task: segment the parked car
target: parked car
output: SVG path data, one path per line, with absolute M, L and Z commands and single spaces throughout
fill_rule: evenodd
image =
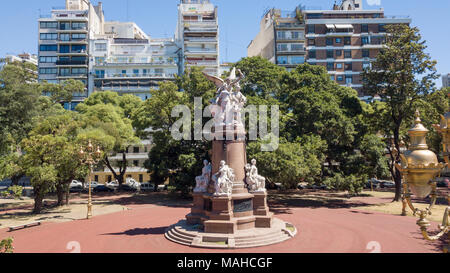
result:
M 140 183 L 131 178 L 127 178 L 126 181 L 125 185 L 127 185 L 135 189 L 136 190 L 140 190 Z
M 99 185 L 98 182 L 94 181 L 91 181 L 91 188 L 94 188 L 98 186 Z M 85 182 L 84 186 L 87 190 L 89 187 L 89 182 Z
M 131 186 L 128 184 L 123 184 L 122 186 L 122 190 L 125 191 L 133 192 L 138 190 L 136 188 Z
M 367 189 L 371 189 L 372 186 L 375 189 L 379 189 L 381 186 L 381 181 L 374 178 L 373 178 L 371 179 L 370 179 L 366 182 L 365 187 Z
M 395 188 L 395 183 L 391 181 L 381 181 L 380 184 L 381 188 Z
M 105 185 L 99 185 L 97 186 L 94 188 L 93 187 L 93 191 L 94 193 L 103 192 L 112 192 L 115 190 L 108 187 Z
M 155 187 L 153 184 L 146 182 L 148 183 L 143 183 L 140 185 L 140 189 L 143 191 L 154 191 Z
M 85 187 L 84 189 L 83 186 L 73 186 L 75 187 L 70 187 L 69 192 L 72 193 L 77 193 L 85 191 Z
M 118 188 L 119 184 L 117 180 L 113 180 L 115 181 L 108 182 L 106 183 L 106 187 L 113 189 L 114 189 Z
M 71 188 L 76 187 L 83 187 L 83 184 L 80 182 L 76 180 L 72 180 L 72 182 L 71 182 L 69 187 Z

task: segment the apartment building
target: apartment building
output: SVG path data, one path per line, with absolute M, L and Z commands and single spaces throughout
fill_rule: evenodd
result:
M 305 26 L 305 42 L 306 52 L 305 61 L 310 64 L 324 66 L 334 81 L 341 85 L 351 87 L 357 90 L 360 97 L 365 97 L 362 89 L 361 72 L 374 61 L 385 40 L 386 31 L 385 26 L 389 24 L 410 24 L 412 19 L 385 16 L 383 9 L 375 10 L 364 10 L 362 0 L 343 0 L 338 4 L 334 4 L 332 10 L 312 10 L 297 8 L 295 13 L 298 21 L 304 20 Z M 262 31 L 250 45 L 248 51 L 248 56 L 262 56 L 275 63 L 289 68 L 289 58 L 282 57 L 278 49 L 291 49 L 288 45 L 280 46 L 276 39 L 267 34 L 268 39 L 259 37 Z M 266 57 L 272 48 L 277 59 Z M 267 52 L 257 50 L 262 47 Z M 297 59 L 299 64 L 302 59 Z
M 444 88 L 449 87 L 450 87 L 450 74 L 446 74 L 448 75 L 443 75 L 442 78 L 442 85 Z
M 291 12 L 282 11 L 278 9 L 270 9 L 264 16 L 260 23 L 260 31 L 253 41 L 252 40 L 248 47 L 248 56 L 260 56 L 267 59 L 273 63 L 284 67 L 288 70 L 294 69 L 297 65 L 305 62 L 306 49 L 305 46 L 305 25 L 300 8 L 296 8 L 295 11 Z
M 29 63 L 33 64 L 37 66 L 38 64 L 38 59 L 37 55 L 28 53 L 21 53 L 23 54 L 13 55 L 6 55 L 4 59 L 4 62 L 7 63 L 20 62 L 25 63 Z
M 178 18 L 177 27 L 175 35 L 175 39 L 182 50 L 183 58 L 181 63 L 182 71 L 186 68 L 194 66 L 200 66 L 205 68 L 204 72 L 217 76 L 219 75 L 219 38 L 218 15 L 218 9 L 208 0 L 181 0 L 178 6 Z
M 150 89 L 157 89 L 160 81 L 171 80 L 175 80 L 175 75 L 179 73 L 179 48 L 173 39 L 152 39 L 146 34 L 134 23 L 108 22 L 105 25 L 105 31 L 103 35 L 97 35 L 96 39 L 93 39 L 90 44 L 90 50 L 93 61 L 90 67 L 90 79 L 92 82 L 90 92 L 110 90 L 123 94 L 134 94 L 144 100 L 150 98 Z
M 69 79 L 79 80 L 85 83 L 87 87 L 85 91 L 75 94 L 72 101 L 63 103 L 66 109 L 73 109 L 88 96 L 89 52 L 89 40 L 96 35 L 101 34 L 103 29 L 104 18 L 101 1 L 97 6 L 93 6 L 88 0 L 66 0 L 66 6 L 62 8 L 53 9 L 50 17 L 41 17 L 39 20 L 39 62 L 38 67 L 39 77 L 39 81 L 46 81 L 50 83 L 57 83 Z

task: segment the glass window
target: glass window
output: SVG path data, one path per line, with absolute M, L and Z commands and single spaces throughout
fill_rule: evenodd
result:
M 352 58 L 352 51 L 350 50 L 344 50 L 344 57 L 347 58 Z
M 95 74 L 97 78 L 104 78 L 105 76 L 105 70 L 95 70 Z
M 57 34 L 55 33 L 41 33 L 40 36 L 40 40 L 56 40 L 57 38 Z
M 369 44 L 369 37 L 362 37 L 361 40 L 361 44 L 364 45 Z
M 286 39 L 286 32 L 284 31 L 278 31 L 277 34 L 277 39 Z
M 60 34 L 60 40 L 63 41 L 70 41 L 70 34 Z
M 341 82 L 342 80 L 343 82 L 343 76 L 341 75 L 337 75 L 336 79 L 337 77 L 337 81 Z
M 362 24 L 361 27 L 361 32 L 367 33 L 368 31 L 368 24 Z
M 69 53 L 70 51 L 70 46 L 68 45 L 60 45 L 60 51 L 58 52 L 63 53 Z
M 330 78 L 333 82 L 335 80 L 335 76 L 334 75 L 330 75 Z
M 288 59 L 287 56 L 278 56 L 277 59 L 277 63 L 280 64 L 286 64 L 288 63 Z
M 363 65 L 363 69 L 370 69 L 371 67 L 371 63 L 369 62 L 364 62 Z
M 336 50 L 335 55 L 336 53 L 336 57 L 338 57 L 342 56 L 342 50 Z
M 291 44 L 291 51 L 303 51 L 303 44 Z
M 333 39 L 331 38 L 326 38 L 326 45 L 331 45 L 329 46 L 333 45 Z
M 139 69 L 133 69 L 133 73 L 134 75 L 138 75 L 139 73 Z
M 70 76 L 70 68 L 60 68 L 60 74 L 58 75 L 63 76 Z
M 70 22 L 61 22 L 60 25 L 59 29 L 62 30 L 70 30 Z
M 277 50 L 280 51 L 288 51 L 288 47 L 287 44 L 277 44 Z
M 72 39 L 75 40 L 82 40 L 86 39 L 86 34 L 74 33 L 76 34 L 72 34 Z
M 305 60 L 304 56 L 292 56 L 291 59 L 291 64 L 302 64 L 306 61 Z
M 78 52 L 76 53 L 86 52 L 86 45 L 72 45 L 72 52 Z
M 327 50 L 327 53 L 326 51 L 327 58 L 334 58 L 334 51 L 332 50 Z
M 315 25 L 307 25 L 307 32 L 308 34 L 312 34 L 315 33 Z
M 290 33 L 292 34 L 291 35 L 293 39 L 303 39 L 303 37 L 302 32 L 294 31 Z
M 315 39 L 308 39 L 308 45 L 315 45 Z
M 55 74 L 57 73 L 57 69 L 55 68 L 40 68 L 39 71 L 40 74 Z
M 345 70 L 347 71 L 351 71 L 352 69 L 352 63 L 350 62 L 346 63 L 345 64 Z
M 386 32 L 385 25 L 386 24 L 379 24 L 379 29 L 378 27 L 379 32 Z
M 85 74 L 87 73 L 87 69 L 85 68 L 72 68 L 72 74 L 77 75 L 81 74 Z
M 139 147 L 133 147 L 133 153 L 139 153 Z
M 362 52 L 362 57 L 364 58 L 368 58 L 370 56 L 370 52 L 369 49 L 363 49 Z
M 73 22 L 72 25 L 72 29 L 86 29 L 86 23 L 82 22 Z
M 342 38 L 336 38 L 336 40 L 335 40 L 337 44 L 338 44 L 342 43 Z
M 40 45 L 40 51 L 57 51 L 57 45 Z
M 95 57 L 95 62 L 97 65 L 101 65 L 104 64 L 105 58 L 103 57 Z
M 352 84 L 353 80 L 353 76 L 351 75 L 345 75 L 345 80 L 346 84 Z
M 334 69 L 334 63 L 330 62 L 328 63 L 327 64 L 327 70 L 329 71 L 333 71 Z
M 316 51 L 314 50 L 310 50 L 308 53 L 309 58 L 311 58 L 315 59 L 316 57 Z
M 43 29 L 56 29 L 58 27 L 58 23 L 56 22 L 40 22 L 40 28 Z
M 39 58 L 39 62 L 42 63 L 55 63 L 57 61 L 57 57 L 55 56 L 42 56 Z
M 351 38 L 349 37 L 344 37 L 344 45 L 351 45 Z
M 107 44 L 105 43 L 96 43 L 95 46 L 95 50 L 98 51 L 107 51 Z
M 343 64 L 341 63 L 336 63 L 336 68 L 338 69 L 342 69 L 343 68 Z

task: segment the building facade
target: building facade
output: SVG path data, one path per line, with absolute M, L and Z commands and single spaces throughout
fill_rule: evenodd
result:
M 204 71 L 209 74 L 219 76 L 219 38 L 218 15 L 218 8 L 213 5 L 209 0 L 181 0 L 178 6 L 178 18 L 177 27 L 175 35 L 175 39 L 182 50 L 183 57 L 181 61 L 182 72 L 187 68 L 194 66 L 200 66 L 205 68 Z
M 442 86 L 445 88 L 450 87 L 450 74 L 446 74 L 448 75 L 443 75 L 442 78 Z
M 303 22 L 305 26 L 304 31 L 305 61 L 301 59 L 300 55 L 292 55 L 295 59 L 283 55 L 279 50 L 292 51 L 292 45 L 280 41 L 279 37 L 291 37 L 275 27 L 281 23 L 273 24 L 273 37 L 264 29 L 267 34 L 261 39 L 264 22 L 261 22 L 261 30 L 256 39 L 249 45 L 248 56 L 261 56 L 279 65 L 291 69 L 297 64 L 304 62 L 314 65 L 321 65 L 325 67 L 333 80 L 343 86 L 351 87 L 357 90 L 360 97 L 365 97 L 362 89 L 361 72 L 374 61 L 385 40 L 386 33 L 385 26 L 391 24 L 411 24 L 411 18 L 393 18 L 385 16 L 383 9 L 377 10 L 363 10 L 362 0 L 343 0 L 339 5 L 335 4 L 332 10 L 304 10 L 297 8 L 295 14 L 299 24 Z M 277 16 L 277 12 L 269 11 L 263 21 L 274 16 L 275 21 L 281 21 L 282 16 Z M 301 39 L 295 47 L 300 49 Z M 272 58 L 269 58 L 271 49 L 274 53 Z M 295 34 L 299 38 L 303 34 Z

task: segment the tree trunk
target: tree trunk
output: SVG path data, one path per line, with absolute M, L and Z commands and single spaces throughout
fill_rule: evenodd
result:
M 57 195 L 57 206 L 63 206 L 64 204 L 64 189 L 62 184 L 58 184 L 56 187 Z
M 395 164 L 394 163 L 399 162 L 400 158 L 400 149 L 399 142 L 400 142 L 399 138 L 400 124 L 397 124 L 397 125 L 394 130 L 394 143 L 395 147 L 398 151 L 394 158 L 393 167 L 393 177 L 395 184 L 395 196 L 393 200 L 393 202 L 397 202 L 401 201 L 402 184 L 402 180 L 401 173 L 395 168 Z
M 70 188 L 66 189 L 65 194 L 65 205 L 68 206 L 69 204 L 70 193 L 70 189 L 68 189 Z
M 16 186 L 18 185 L 20 180 L 23 176 L 21 173 L 20 175 L 16 175 L 11 177 L 12 185 L 12 186 Z
M 33 213 L 38 214 L 40 214 L 42 209 L 43 203 L 43 198 L 44 196 L 38 193 L 34 193 L 37 195 L 35 195 L 34 204 L 35 202 L 34 207 Z

